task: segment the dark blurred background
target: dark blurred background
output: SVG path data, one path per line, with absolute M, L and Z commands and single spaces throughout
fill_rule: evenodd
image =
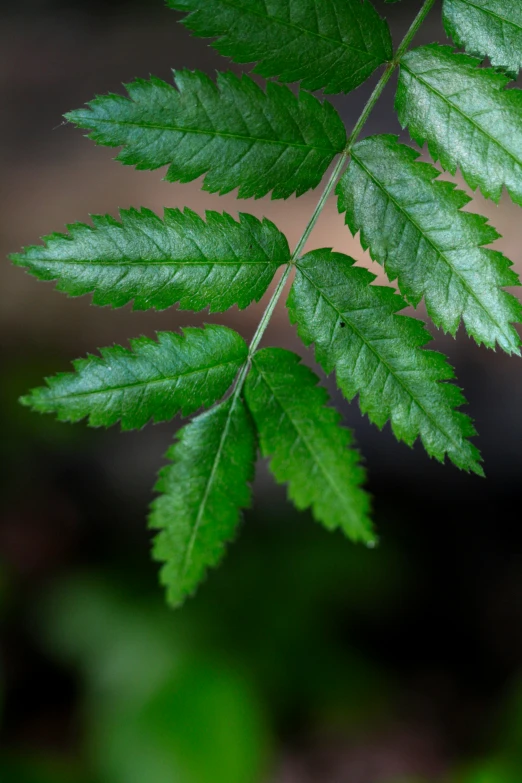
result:
M 138 76 L 170 77 L 171 67 L 232 68 L 201 40 L 193 39 L 160 0 L 26 0 L 3 9 L 0 20 L 0 166 L 0 256 L 0 424 L 4 457 L 0 480 L 0 783 L 520 783 L 522 777 L 522 533 L 520 523 L 522 448 L 522 367 L 517 359 L 480 349 L 461 332 L 457 341 L 437 334 L 433 345 L 450 355 L 478 428 L 488 477 L 485 481 L 430 461 L 421 448 L 396 444 L 387 427 L 381 434 L 330 388 L 365 456 L 381 545 L 370 552 L 318 527 L 307 514 L 296 515 L 261 463 L 255 485 L 255 503 L 221 569 L 211 573 L 196 597 L 177 613 L 166 609 L 150 557 L 146 517 L 156 474 L 178 423 L 122 434 L 57 423 L 18 406 L 18 396 L 89 351 L 142 334 L 210 321 L 227 323 L 249 338 L 266 303 L 216 316 L 93 308 L 88 298 L 70 299 L 10 266 L 4 256 L 71 222 L 132 206 L 237 209 L 269 217 L 296 243 L 318 198 L 317 192 L 285 202 L 241 202 L 200 192 L 200 182 L 181 186 L 162 182 L 160 172 L 137 172 L 112 161 L 114 151 L 97 147 L 61 120 L 63 113 Z M 488 215 L 505 238 L 498 243 L 522 272 L 520 212 L 505 198 L 499 208 L 478 198 L 471 208 Z M 332 246 L 372 265 L 343 225 L 332 201 L 323 214 L 308 247 Z M 364 132 L 398 132 L 391 84 Z M 301 352 L 312 365 L 280 306 L 265 339 Z M 388 16 L 397 43 L 421 4 L 405 1 L 396 5 L 375 4 Z M 334 102 L 351 127 L 376 79 Z M 444 38 L 437 5 L 416 43 Z

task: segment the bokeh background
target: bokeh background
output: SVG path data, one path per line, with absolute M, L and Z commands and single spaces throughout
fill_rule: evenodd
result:
M 521 361 L 479 348 L 461 332 L 457 341 L 435 333 L 434 346 L 446 352 L 457 369 L 479 431 L 488 477 L 486 481 L 431 462 L 420 448 L 396 444 L 387 427 L 381 434 L 329 386 L 366 459 L 381 546 L 370 552 L 318 527 L 308 514 L 296 514 L 261 463 L 255 485 L 255 502 L 222 568 L 210 574 L 197 596 L 178 612 L 166 610 L 149 549 L 146 516 L 155 476 L 179 422 L 124 434 L 56 423 L 17 405 L 19 395 L 89 351 L 139 335 L 209 321 L 228 323 L 249 338 L 265 304 L 219 316 L 176 312 L 146 313 L 92 307 L 88 297 L 69 299 L 10 266 L 6 255 L 71 222 L 133 206 L 242 210 L 273 219 L 295 244 L 315 204 L 317 193 L 286 201 L 241 202 L 200 192 L 200 182 L 182 186 L 161 182 L 161 173 L 137 172 L 112 161 L 114 151 L 97 148 L 61 118 L 98 93 L 122 90 L 122 83 L 152 74 L 169 79 L 171 67 L 230 68 L 204 41 L 192 39 L 161 0 L 23 0 L 0 11 L 0 258 L 0 426 L 3 460 L 0 475 L 0 782 L 10 783 L 519 783 L 522 779 L 522 531 L 520 526 L 522 450 Z M 520 213 L 506 198 L 498 208 L 478 197 L 471 208 L 489 215 L 505 238 L 498 243 L 522 272 Z M 308 247 L 332 246 L 370 266 L 370 260 L 348 233 L 332 201 L 322 215 Z M 312 366 L 314 358 L 301 347 L 281 305 L 264 340 L 299 351 Z M 390 85 L 364 132 L 400 132 L 392 112 L 394 85 Z M 376 4 L 389 18 L 398 42 L 421 3 L 404 1 L 396 5 Z M 354 123 L 374 81 L 334 102 L 349 126 Z M 416 42 L 443 38 L 438 4 Z

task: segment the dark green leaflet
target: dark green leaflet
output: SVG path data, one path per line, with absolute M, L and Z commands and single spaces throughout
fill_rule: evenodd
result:
M 468 331 L 477 341 L 493 348 L 497 343 L 509 353 L 519 353 L 519 335 L 511 324 L 522 320 L 522 307 L 517 299 L 503 291 L 501 287 L 519 285 L 519 278 L 511 269 L 511 262 L 499 252 L 483 248 L 500 236 L 481 216 L 461 211 L 472 200 L 452 183 L 437 180 L 440 172 L 429 164 L 416 161 L 418 153 L 409 147 L 399 144 L 395 136 L 377 136 L 363 141 L 353 147 L 350 166 L 338 185 L 339 209 L 346 213 L 346 221 L 353 235 L 360 231 L 363 248 L 370 248 L 372 258 L 383 264 L 390 280 L 398 279 L 402 294 L 416 307 L 424 297 L 428 313 L 436 325 L 455 335 L 462 318 Z
M 522 3 L 518 0 L 444 0 L 444 21 L 446 32 L 455 42 L 469 53 L 483 58 L 488 57 L 493 66 L 501 68 L 516 78 L 522 66 Z
M 179 411 L 185 415 L 213 404 L 224 395 L 247 356 L 247 345 L 238 334 L 225 326 L 209 325 L 204 328 L 186 328 L 181 335 L 170 332 L 157 333 L 157 341 L 142 337 L 130 341 L 131 350 L 118 346 L 100 349 L 101 356 L 91 356 L 73 362 L 75 373 L 61 373 L 47 379 L 47 386 L 35 389 L 22 399 L 23 403 L 42 413 L 56 413 L 58 420 L 75 422 L 87 417 L 89 425 L 109 427 L 119 421 L 123 430 L 141 428 L 150 421 L 158 422 L 171 420 Z
M 126 86 L 129 97 L 110 95 L 95 98 L 86 109 L 77 110 L 65 116 L 78 127 L 90 129 L 89 137 L 99 144 L 123 148 L 116 159 L 140 169 L 155 169 L 168 165 L 166 179 L 170 181 L 189 182 L 205 174 L 203 190 L 224 194 L 238 188 L 238 198 L 261 197 L 272 191 L 272 198 L 286 198 L 294 193 L 300 195 L 317 186 L 336 153 L 342 151 L 346 142 L 346 132 L 340 117 L 330 103 L 320 101 L 305 91 L 296 96 L 285 86 L 268 82 L 265 91 L 246 75 L 240 78 L 231 73 L 218 73 L 216 84 L 202 72 L 180 71 L 174 73 L 176 87 L 154 77 L 147 81 L 139 79 Z
M 161 572 L 161 580 L 167 590 L 167 600 L 174 606 L 180 605 L 188 595 L 193 593 L 208 568 L 216 566 L 222 558 L 226 544 L 234 538 L 239 520 L 240 510 L 250 504 L 250 482 L 253 478 L 255 454 L 255 435 L 250 418 L 241 399 L 227 401 L 196 418 L 178 433 L 177 440 L 166 455 L 172 463 L 162 469 L 156 488 L 160 495 L 153 503 L 149 519 L 150 527 L 160 531 L 156 537 L 153 549 L 154 558 L 164 563 Z
M 450 47 L 434 44 L 408 52 L 402 60 L 396 104 L 401 125 L 408 128 L 413 139 L 421 146 L 427 141 L 431 156 L 454 175 L 459 167 L 467 183 L 474 189 L 479 187 L 485 196 L 498 203 L 504 186 L 514 201 L 522 206 L 522 92 L 518 89 L 505 89 L 510 81 L 506 76 L 492 69 L 479 68 L 479 61 L 475 58 L 455 53 Z
M 168 0 L 167 4 L 173 9 L 190 12 L 183 22 L 195 35 L 218 38 L 213 46 L 222 54 L 239 63 L 256 63 L 254 71 L 265 77 L 277 77 L 284 82 L 301 82 L 302 87 L 309 90 L 323 89 L 325 93 L 348 92 L 364 82 L 378 66 L 391 58 L 393 54 L 389 27 L 367 0 L 269 0 Z
M 249 214 L 239 214 L 239 223 L 226 213 L 206 212 L 206 221 L 190 210 L 166 209 L 163 221 L 151 210 L 121 210 L 121 223 L 109 216 L 92 216 L 93 227 L 82 224 L 70 225 L 68 235 L 53 234 L 45 238 L 45 246 L 33 246 L 11 257 L 15 264 L 26 267 L 30 273 L 43 280 L 58 280 L 57 289 L 74 296 L 93 292 L 93 302 L 98 305 L 122 306 L 132 301 L 135 310 L 154 308 L 161 310 L 178 303 L 181 309 L 201 310 L 208 307 L 211 312 L 224 311 L 236 304 L 242 309 L 263 296 L 279 265 L 288 262 L 290 254 L 286 237 L 267 219 L 261 221 Z
M 457 386 L 441 382 L 453 378 L 453 372 L 442 354 L 420 349 L 431 339 L 423 323 L 415 319 L 396 315 L 407 303 L 390 288 L 370 285 L 375 278 L 367 269 L 354 267 L 354 259 L 325 249 L 309 253 L 300 260 L 288 304 L 291 321 L 297 325 L 299 335 L 306 345 L 315 344 L 316 358 L 328 374 L 335 370 L 339 387 L 349 401 L 358 395 L 361 409 L 380 428 L 390 419 L 394 435 L 411 446 L 419 436 L 428 453 L 440 461 L 447 455 L 458 467 L 481 474 L 480 456 L 476 448 L 466 439 L 476 433 L 469 418 L 455 409 L 465 402 Z
M 324 406 L 329 398 L 325 390 L 317 386 L 319 378 L 300 362 L 300 358 L 291 352 L 277 348 L 266 348 L 255 354 L 245 390 L 246 398 L 258 431 L 263 456 L 271 458 L 270 467 L 277 480 L 282 483 L 288 482 L 289 497 L 300 510 L 311 507 L 315 518 L 330 529 L 340 528 L 351 540 L 372 543 L 376 541 L 369 516 L 369 497 L 361 488 L 365 475 L 359 463 L 359 456 L 352 446 L 351 431 L 339 426 L 340 416 L 333 408 Z

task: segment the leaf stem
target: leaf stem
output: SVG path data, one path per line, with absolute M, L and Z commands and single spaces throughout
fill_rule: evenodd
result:
M 434 4 L 436 0 L 426 0 L 404 37 L 399 46 L 392 62 L 397 66 L 420 28 L 421 27 Z
M 343 152 L 339 157 L 339 159 L 326 185 L 315 209 L 301 237 L 296 246 L 289 263 L 291 265 L 295 264 L 309 237 L 315 226 L 329 196 L 336 185 L 346 161 Z
M 313 213 L 271 297 L 249 346 L 248 358 L 238 374 L 233 391 L 231 410 L 235 407 L 235 403 L 240 395 L 251 364 L 252 358 L 258 347 L 288 280 L 293 267 L 298 259 L 324 208 L 325 204 L 335 187 L 341 175 L 352 148 L 356 141 L 393 73 L 434 4 L 436 0 L 426 0 L 398 47 L 394 57 L 387 65 L 365 106 L 348 139 L 347 143 L 336 164 Z
M 292 270 L 292 265 L 290 261 L 286 266 L 277 286 L 273 293 L 249 346 L 248 357 L 239 372 L 233 388 L 233 393 L 231 411 L 232 412 L 239 397 L 251 365 L 252 358 L 256 350 L 270 321 L 275 308 L 284 289 Z
M 364 108 L 349 138 L 345 149 L 343 155 L 348 157 L 352 148 L 364 126 L 370 114 L 381 95 L 384 89 L 403 56 L 409 47 L 412 41 L 434 4 L 436 0 L 425 0 L 425 2 L 399 45 L 394 57 L 388 64 Z

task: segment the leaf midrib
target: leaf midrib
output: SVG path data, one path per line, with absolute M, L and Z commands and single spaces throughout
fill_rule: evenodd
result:
M 47 258 L 43 256 L 31 256 L 26 259 L 26 266 L 31 262 L 38 262 L 47 264 L 68 265 L 73 264 L 101 267 L 106 266 L 112 268 L 119 266 L 179 266 L 183 267 L 187 266 L 222 266 L 226 267 L 237 266 L 266 266 L 279 265 L 287 263 L 287 259 L 281 262 L 272 260 L 267 257 L 267 260 L 243 260 L 239 261 L 231 260 L 217 260 L 205 259 L 198 261 L 190 261 L 170 259 L 152 261 L 144 259 L 140 259 L 127 261 L 125 258 L 117 258 L 113 261 L 99 261 L 95 259 L 65 259 Z
M 208 373 L 213 370 L 235 364 L 239 367 L 245 356 L 238 359 L 234 359 L 200 368 L 186 372 L 181 372 L 174 376 L 167 376 L 163 378 L 137 382 L 124 385 L 113 386 L 109 386 L 104 389 L 81 391 L 63 395 L 56 395 L 52 393 L 53 389 L 49 388 L 53 400 L 69 400 L 80 397 L 84 397 L 107 394 L 111 394 L 129 389 L 146 387 L 158 384 L 174 383 L 178 384 L 179 380 L 195 375 L 203 373 Z M 104 365 L 101 369 L 109 370 L 110 368 Z
M 238 400 L 234 397 L 231 402 L 226 421 L 221 436 L 216 454 L 212 466 L 211 472 L 209 476 L 194 525 L 193 531 L 189 541 L 183 562 L 181 574 L 181 579 L 184 580 L 191 562 L 192 554 L 195 544 L 197 535 L 215 478 L 219 465 L 227 437 L 230 429 L 232 417 Z
M 255 16 L 265 21 L 272 20 L 281 25 L 297 31 L 306 35 L 320 39 L 334 44 L 339 47 L 366 55 L 370 62 L 375 61 L 378 59 L 366 49 L 362 49 L 347 43 L 342 39 L 336 39 L 297 25 L 273 15 L 264 15 L 255 11 L 250 9 L 246 9 L 244 5 L 238 5 L 228 0 L 221 0 L 222 4 L 235 10 Z M 222 38 L 226 36 L 226 32 L 221 34 L 209 36 L 210 37 Z
M 407 394 L 424 414 L 428 420 L 434 424 L 436 429 L 443 434 L 452 445 L 460 451 L 465 442 L 463 438 L 459 444 L 454 440 L 454 436 L 447 433 L 447 431 L 440 426 L 440 422 L 430 414 L 420 402 L 419 403 L 413 393 L 400 377 L 398 377 L 393 369 L 372 344 L 366 340 L 364 336 L 351 322 L 349 316 L 350 311 L 341 312 L 333 302 L 306 272 L 302 268 L 298 266 L 299 269 L 323 298 L 327 301 L 338 316 L 346 321 L 350 322 L 350 326 L 353 331 L 361 340 L 366 345 L 367 345 L 389 372 L 390 374 L 404 390 Z M 361 393 L 359 389 L 358 394 Z
M 355 511 L 351 504 L 347 503 L 331 474 L 326 469 L 324 462 L 316 454 L 308 439 L 302 432 L 289 413 L 288 413 L 266 375 L 254 360 L 254 365 L 269 389 L 273 397 L 288 420 L 307 449 L 313 460 L 318 466 L 335 493 L 339 497 L 342 506 L 348 509 L 351 517 L 356 519 L 359 528 L 359 522 Z M 311 506 L 316 506 L 314 501 Z
M 427 81 L 419 74 L 412 71 L 405 65 L 403 60 L 400 67 L 407 71 L 413 78 L 416 78 L 427 90 L 431 91 L 435 94 L 445 103 L 459 114 L 477 130 L 484 134 L 488 139 L 492 143 L 498 147 L 515 162 L 518 167 L 522 166 L 522 161 L 518 160 L 512 152 L 504 147 L 500 141 L 492 136 L 480 125 L 472 118 L 466 114 L 459 106 L 452 102 L 435 87 Z M 501 109 L 503 107 L 496 107 Z
M 473 298 L 489 319 L 511 343 L 512 335 L 506 333 L 504 329 L 490 313 L 467 282 L 455 268 L 445 254 L 427 234 L 425 234 L 415 219 L 410 214 L 389 192 L 386 188 L 361 161 L 352 150 L 352 157 L 368 176 L 381 190 L 404 216 L 406 217 L 425 240 L 446 263 L 451 270 L 458 278 L 471 297 Z M 478 245 L 478 249 L 482 249 L 482 246 Z M 462 311 L 459 317 L 463 318 Z M 426 291 L 423 295 L 426 296 Z M 459 248 L 454 249 L 459 250 Z
M 228 132 L 212 130 L 207 131 L 188 127 L 183 127 L 172 125 L 162 125 L 155 123 L 138 122 L 134 121 L 96 117 L 96 122 L 100 124 L 108 124 L 134 127 L 144 129 L 159 130 L 163 132 L 168 131 L 187 134 L 189 133 L 207 136 L 217 136 L 221 138 L 233 139 L 237 141 L 246 141 L 250 142 L 272 144 L 306 150 L 311 149 L 331 154 L 338 154 L 343 148 L 328 147 L 324 147 L 313 144 L 309 144 L 294 142 L 278 139 L 270 139 L 261 137 L 241 135 Z M 83 126 L 92 131 L 96 131 L 96 126 L 87 125 Z M 122 143 L 122 145 L 132 147 L 131 143 L 129 141 Z M 114 146 L 120 146 L 119 142 Z M 129 99 L 132 104 L 134 102 Z

